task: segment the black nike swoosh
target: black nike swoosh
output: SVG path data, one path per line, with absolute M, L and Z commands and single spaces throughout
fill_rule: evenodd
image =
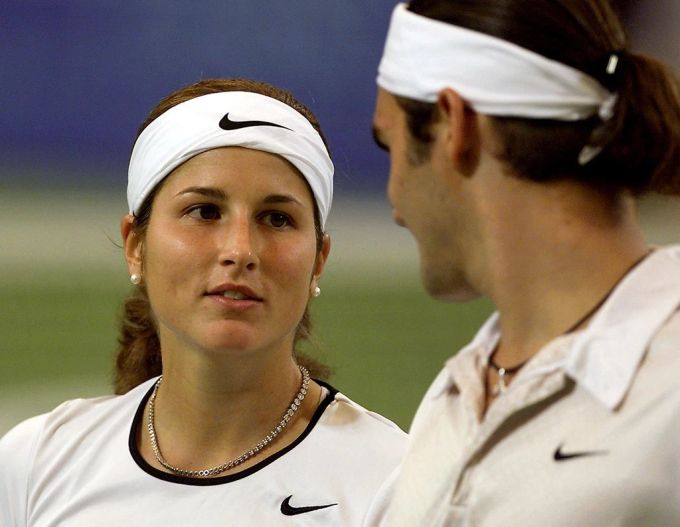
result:
M 316 506 L 296 507 L 293 506 L 289 503 L 293 495 L 290 495 L 281 503 L 280 510 L 284 515 L 288 516 L 292 516 L 306 513 L 339 505 L 336 503 Z
M 248 127 L 259 126 L 269 126 L 283 128 L 289 130 L 290 129 L 282 125 L 270 122 L 264 121 L 253 120 L 249 121 L 233 121 L 229 119 L 229 113 L 226 113 L 219 123 L 219 127 L 225 130 L 230 131 L 236 130 Z
M 590 451 L 574 452 L 566 453 L 562 451 L 563 444 L 560 444 L 555 451 L 553 457 L 555 461 L 559 462 L 582 457 L 599 456 L 608 454 L 608 451 Z

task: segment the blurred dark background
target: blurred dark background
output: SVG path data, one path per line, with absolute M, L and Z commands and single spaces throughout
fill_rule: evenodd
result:
M 148 0 L 132 2 L 97 0 L 3 0 L 0 6 L 0 73 L 0 184 L 40 183 L 49 186 L 93 185 L 119 185 L 124 181 L 128 154 L 139 123 L 160 98 L 176 88 L 207 77 L 247 77 L 270 82 L 290 90 L 317 113 L 328 136 L 338 168 L 337 191 L 382 190 L 388 160 L 372 146 L 369 130 L 374 94 L 375 73 L 394 0 L 292 0 L 285 2 L 261 0 Z M 680 7 L 679 0 L 617 0 L 617 5 L 625 17 L 636 48 L 650 51 L 678 66 Z
M 0 168 L 3 177 L 16 184 L 26 180 L 62 185 L 120 183 L 124 180 L 128 156 L 137 128 L 150 109 L 168 92 L 206 77 L 245 77 L 269 82 L 289 90 L 316 112 L 330 140 L 337 165 L 339 189 L 375 187 L 386 172 L 386 159 L 372 147 L 369 131 L 376 70 L 393 0 L 346 0 L 342 2 L 310 0 L 272 1 L 260 0 L 156 1 L 120 2 L 97 0 L 4 0 L 0 8 L 0 69 L 3 79 L 0 84 Z

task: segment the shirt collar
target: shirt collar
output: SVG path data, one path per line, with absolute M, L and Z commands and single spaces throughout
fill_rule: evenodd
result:
M 654 336 L 680 305 L 680 246 L 672 246 L 655 251 L 628 274 L 615 289 L 585 330 L 576 335 L 564 365 L 567 374 L 611 410 L 615 409 L 623 400 L 631 385 L 639 365 Z
M 499 314 L 495 311 L 486 321 L 478 331 L 472 341 L 465 346 L 454 356 L 447 361 L 444 369 L 433 383 L 429 391 L 429 397 L 436 398 L 448 392 L 463 382 L 460 376 L 469 375 L 473 376 L 477 374 L 474 364 L 474 360 L 486 360 L 496 346 L 500 337 Z
M 662 325 L 680 305 L 680 246 L 670 246 L 655 251 L 629 273 L 618 285 L 607 300 L 594 316 L 587 328 L 574 336 L 562 367 L 565 372 L 609 409 L 614 410 L 622 401 L 630 387 L 641 360 L 652 339 Z M 500 338 L 499 315 L 495 312 L 479 330 L 471 342 L 455 356 L 448 360 L 444 369 L 432 385 L 428 393 L 429 398 L 436 398 L 456 388 L 462 382 L 461 375 L 476 375 L 473 361 L 487 359 Z

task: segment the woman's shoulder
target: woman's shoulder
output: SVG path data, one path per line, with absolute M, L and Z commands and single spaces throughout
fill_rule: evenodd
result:
M 25 525 L 31 488 L 45 481 L 64 476 L 77 464 L 87 464 L 86 459 L 81 454 L 94 444 L 100 446 L 113 438 L 125 442 L 131 420 L 141 400 L 153 381 L 148 381 L 124 395 L 113 395 L 84 399 L 75 399 L 64 402 L 50 412 L 30 418 L 18 424 L 0 439 L 0 525 Z
M 48 418 L 49 414 L 44 414 L 32 417 L 20 423 L 0 438 L 0 466 L 6 467 L 12 460 L 16 461 L 31 451 L 36 441 Z
M 279 468 L 286 471 L 294 470 L 301 481 L 317 481 L 317 489 L 323 489 L 334 502 L 350 504 L 353 512 L 363 517 L 372 498 L 386 479 L 400 463 L 406 450 L 407 436 L 398 426 L 384 416 L 363 407 L 329 385 L 323 384 L 327 392 L 305 434 L 299 438 L 290 455 L 283 456 Z
M 386 417 L 376 412 L 370 410 L 357 403 L 341 392 L 336 392 L 331 408 L 332 419 L 342 421 L 355 423 L 359 426 L 366 428 L 371 428 L 377 431 L 381 431 L 389 435 L 405 438 L 406 434 L 398 425 Z
M 354 440 L 363 445 L 368 446 L 375 444 L 380 444 L 385 453 L 391 453 L 398 456 L 402 454 L 407 438 L 406 433 L 393 422 L 386 417 L 364 407 L 329 385 L 324 385 L 329 392 L 322 404 L 322 414 L 318 427 L 329 433 L 342 433 L 343 440 L 348 442 Z
M 108 420 L 117 413 L 128 413 L 135 410 L 144 393 L 148 390 L 153 381 L 149 381 L 122 395 L 104 395 L 99 397 L 74 399 L 65 401 L 49 412 L 30 418 L 20 423 L 10 430 L 4 437 L 0 438 L 0 457 L 6 452 L 10 453 L 16 449 L 24 450 L 41 442 L 63 436 L 65 431 L 81 430 L 85 432 L 94 424 L 103 420 Z
M 39 434 L 48 415 L 44 414 L 29 419 L 16 426 L 0 439 L 0 501 L 0 525 L 26 525 L 26 518 L 27 497 L 25 491 L 28 486 L 29 476 Z

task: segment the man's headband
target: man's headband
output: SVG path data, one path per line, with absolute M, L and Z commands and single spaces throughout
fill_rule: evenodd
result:
M 334 167 L 320 135 L 305 117 L 287 104 L 267 96 L 249 92 L 234 91 L 214 93 L 194 98 L 173 107 L 161 115 L 145 128 L 135 143 L 129 164 L 127 197 L 130 213 L 137 214 L 142 203 L 151 192 L 170 172 L 189 159 L 205 151 L 221 147 L 236 146 L 272 153 L 283 157 L 297 168 L 308 183 L 318 207 L 322 229 L 329 214 L 332 199 Z
M 419 15 L 408 10 L 405 4 L 400 4 L 394 9 L 382 59 L 379 66 L 378 85 L 395 95 L 426 102 L 436 102 L 439 92 L 447 87 L 456 91 L 476 111 L 485 115 L 573 121 L 585 119 L 599 113 L 603 120 L 610 118 L 615 97 L 592 77 L 578 70 L 501 39 Z

